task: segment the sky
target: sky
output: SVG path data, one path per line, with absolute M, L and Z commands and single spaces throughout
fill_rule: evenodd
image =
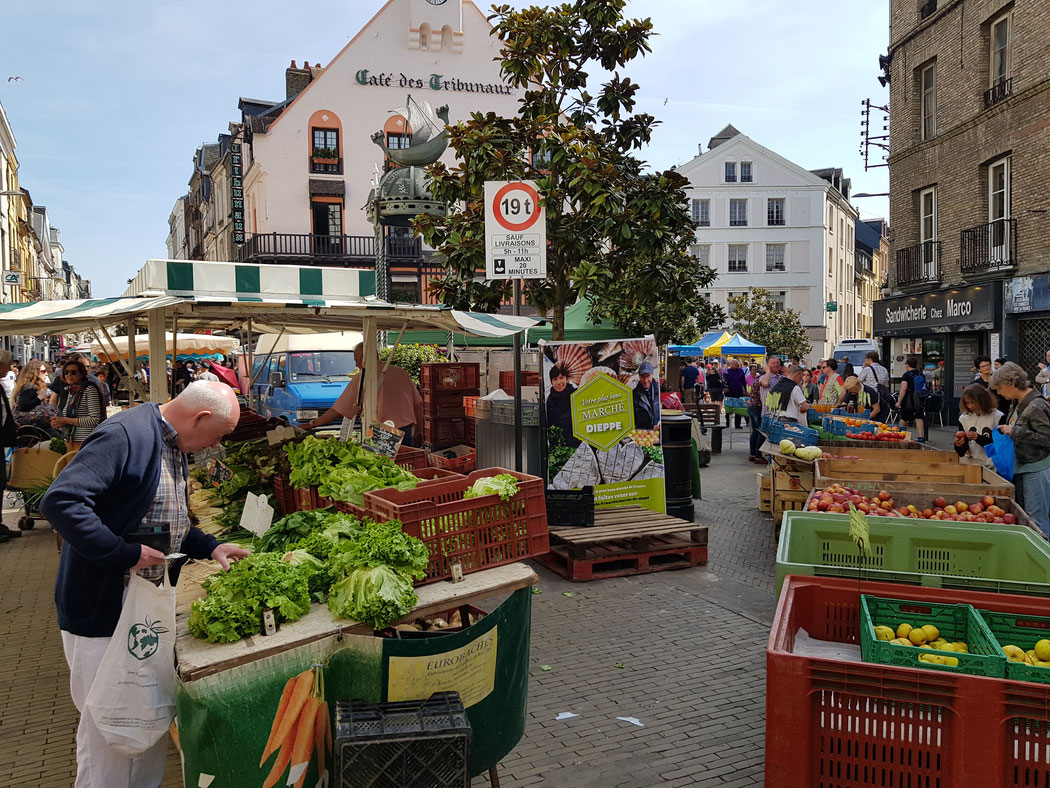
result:
M 203 142 L 212 142 L 238 117 L 237 98 L 283 99 L 285 69 L 291 60 L 328 63 L 383 4 L 382 0 L 314 0 L 310 3 L 258 0 L 246 6 L 191 0 L 163 3 L 120 0 L 50 0 L 46 2 L 10 4 L 3 15 L 8 34 L 0 51 L 0 98 L 16 136 L 21 182 L 36 204 L 47 205 L 52 223 L 60 229 L 65 256 L 81 275 L 92 280 L 95 297 L 118 296 L 146 259 L 166 257 L 167 221 L 175 200 L 186 191 L 194 151 Z M 729 122 L 755 141 L 806 168 L 842 167 L 856 192 L 888 192 L 887 169 L 864 170 L 859 152 L 861 100 L 885 105 L 889 93 L 879 85 L 877 60 L 888 44 L 888 1 L 803 0 L 793 4 L 772 0 L 628 0 L 627 15 L 654 21 L 653 51 L 622 71 L 641 86 L 639 107 L 662 121 L 643 157 L 659 170 L 686 162 Z M 888 215 L 887 198 L 855 199 L 863 219 Z M 491 4 L 477 0 L 486 13 Z

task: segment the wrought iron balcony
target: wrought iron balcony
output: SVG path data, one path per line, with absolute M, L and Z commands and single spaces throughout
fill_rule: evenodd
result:
M 244 244 L 238 247 L 237 257 L 239 262 L 261 262 L 301 264 L 340 265 L 351 267 L 373 268 L 375 264 L 375 237 L 368 236 L 269 233 L 248 235 Z M 417 238 L 391 238 L 386 239 L 388 260 L 415 260 L 423 257 L 421 240 Z
M 898 250 L 896 254 L 896 287 L 906 287 L 929 284 L 940 284 L 941 279 L 940 272 L 941 245 L 939 241 L 927 241 L 914 246 Z
M 999 219 L 984 225 L 962 231 L 960 235 L 960 266 L 962 274 L 967 275 L 994 274 L 1003 271 L 1013 270 L 1016 266 L 1016 219 Z
M 932 15 L 937 9 L 937 0 L 930 0 L 920 7 L 920 19 L 925 19 Z
M 999 81 L 983 93 L 985 107 L 988 108 L 1008 97 L 1012 92 L 1012 78 L 1007 78 Z

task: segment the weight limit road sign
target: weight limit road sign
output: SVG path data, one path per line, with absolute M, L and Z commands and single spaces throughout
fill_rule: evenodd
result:
M 487 279 L 540 279 L 546 277 L 546 224 L 545 209 L 541 206 L 535 183 L 531 181 L 487 181 L 485 185 L 485 210 L 486 273 Z

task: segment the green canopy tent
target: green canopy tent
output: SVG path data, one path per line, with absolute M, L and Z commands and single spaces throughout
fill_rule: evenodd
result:
M 593 341 L 621 339 L 625 333 L 609 321 L 601 320 L 597 323 L 592 323 L 588 317 L 589 302 L 585 297 L 565 311 L 565 341 Z M 513 345 L 512 337 L 485 338 L 454 333 L 454 343 L 457 347 L 468 348 L 509 348 Z M 436 331 L 406 331 L 401 344 L 428 344 L 444 346 L 447 341 L 447 333 Z M 525 335 L 527 344 L 534 344 L 541 340 L 552 341 L 552 326 L 548 324 L 527 330 Z

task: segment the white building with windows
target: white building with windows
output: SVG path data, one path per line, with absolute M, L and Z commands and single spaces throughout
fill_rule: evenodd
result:
M 729 125 L 709 141 L 708 150 L 676 169 L 691 182 L 688 194 L 693 218 L 697 225 L 694 253 L 700 264 L 713 267 L 718 273 L 714 286 L 700 295 L 719 304 L 729 313 L 728 298 L 755 286 L 769 290 L 781 308 L 797 309 L 814 346 L 807 361 L 829 356 L 837 340 L 859 336 L 855 309 L 854 234 L 858 213 L 849 203 L 850 183 L 839 169 L 808 171 L 760 145 Z

